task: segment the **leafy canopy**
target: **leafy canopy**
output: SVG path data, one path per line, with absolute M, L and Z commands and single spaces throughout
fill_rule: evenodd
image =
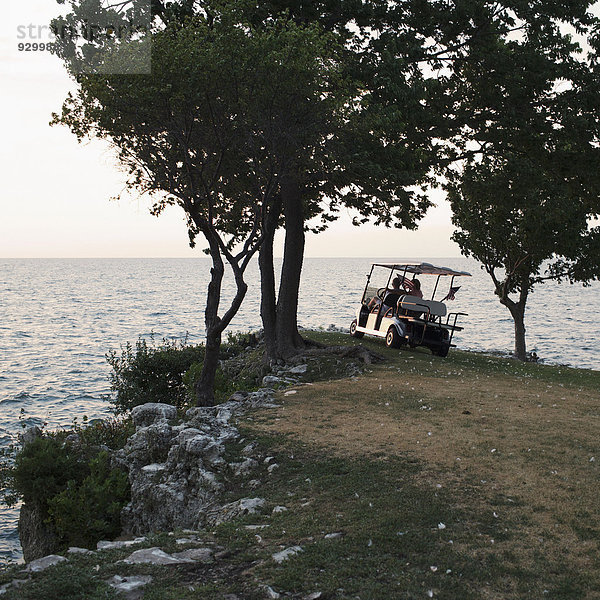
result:
M 454 224 L 460 228 L 454 237 L 464 252 L 477 258 L 493 276 L 496 269 L 505 269 L 504 281 L 495 278 L 499 295 L 504 296 L 525 286 L 528 290 L 546 278 L 539 272 L 552 259 L 546 277 L 584 282 L 600 276 L 599 231 L 592 220 L 600 214 L 600 177 L 596 166 L 600 158 L 600 119 L 596 108 L 600 99 L 595 50 L 589 44 L 585 50 L 567 30 L 564 20 L 575 30 L 591 39 L 598 22 L 587 11 L 592 2 L 581 1 L 554 7 L 548 16 L 525 20 L 527 15 L 516 13 L 505 29 L 498 29 L 482 52 L 463 65 L 457 78 L 465 127 L 452 141 L 467 157 L 447 171 Z
M 278 179 L 290 169 L 327 158 L 322 151 L 332 129 L 339 127 L 345 106 L 344 81 L 338 70 L 338 52 L 334 35 L 322 32 L 317 25 L 300 26 L 284 18 L 258 30 L 243 22 L 235 9 L 222 9 L 217 18 L 198 15 L 170 23 L 152 34 L 152 73 L 147 75 L 80 75 L 77 95 L 67 97 L 61 116 L 54 119 L 69 126 L 79 139 L 92 136 L 109 139 L 118 152 L 119 161 L 128 169 L 130 187 L 155 196 L 154 213 L 159 214 L 167 204 L 178 204 L 186 211 L 191 242 L 207 222 L 236 240 L 251 231 L 250 243 L 260 237 L 256 226 L 277 190 Z M 138 52 L 139 41 L 131 40 L 103 58 L 108 69 Z

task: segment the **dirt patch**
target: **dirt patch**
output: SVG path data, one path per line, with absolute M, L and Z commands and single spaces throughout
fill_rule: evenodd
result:
M 315 447 L 326 453 L 344 456 L 371 456 L 380 460 L 393 455 L 410 455 L 426 465 L 420 475 L 423 485 L 456 489 L 457 505 L 467 510 L 474 508 L 488 512 L 491 520 L 506 519 L 513 523 L 509 541 L 489 539 L 489 549 L 473 551 L 473 559 L 481 559 L 481 554 L 507 552 L 520 564 L 534 568 L 540 556 L 558 563 L 567 557 L 572 565 L 587 571 L 598 566 L 598 537 L 600 533 L 600 506 L 597 500 L 598 463 L 600 458 L 597 433 L 600 425 L 600 394 L 588 388 L 549 383 L 535 379 L 471 372 L 435 376 L 407 375 L 395 369 L 379 367 L 372 374 L 349 380 L 316 383 L 297 388 L 295 394 L 281 395 L 282 407 L 267 417 L 255 420 L 252 426 L 264 431 L 290 435 L 300 443 Z
M 538 451 L 548 445 L 555 437 L 568 438 L 570 448 L 591 452 L 596 446 L 596 432 L 600 417 L 600 395 L 581 389 L 553 386 L 539 382 L 501 376 L 484 377 L 465 375 L 453 378 L 425 377 L 409 380 L 394 372 L 379 371 L 359 379 L 317 383 L 297 388 L 295 394 L 279 397 L 284 406 L 261 424 L 261 428 L 294 435 L 301 439 L 343 454 L 373 454 L 414 452 L 436 463 L 447 466 L 474 453 L 479 457 L 483 448 L 488 447 L 490 454 L 513 455 L 520 452 Z

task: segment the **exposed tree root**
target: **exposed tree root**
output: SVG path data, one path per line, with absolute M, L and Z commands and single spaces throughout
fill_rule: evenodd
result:
M 320 344 L 319 347 L 306 349 L 301 354 L 294 358 L 296 362 L 300 356 L 315 356 L 334 355 L 346 358 L 356 359 L 368 365 L 384 361 L 385 357 L 368 349 L 362 345 L 352 346 L 324 346 Z

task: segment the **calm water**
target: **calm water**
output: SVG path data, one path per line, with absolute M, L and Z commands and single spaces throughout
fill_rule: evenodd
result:
M 103 417 L 109 410 L 101 396 L 108 393 L 106 352 L 141 336 L 183 338 L 188 332 L 190 343 L 203 339 L 203 307 L 209 268 L 209 259 L 0 259 L 0 444 L 6 445 L 20 429 L 20 420 L 28 424 L 47 423 L 50 429 L 70 424 L 74 416 Z M 550 284 L 541 287 L 532 295 L 526 317 L 528 346 L 547 362 L 563 363 L 586 368 L 600 369 L 597 316 L 600 312 L 600 284 L 589 287 Z M 306 259 L 299 308 L 299 322 L 305 327 L 350 326 L 372 259 Z M 509 351 L 512 347 L 512 322 L 508 311 L 496 301 L 489 278 L 474 262 L 464 259 L 429 259 L 434 263 L 472 272 L 473 277 L 457 280 L 462 286 L 451 309 L 469 313 L 464 320 L 465 330 L 453 339 L 460 348 L 490 351 Z M 251 265 L 247 277 L 251 289 L 231 329 L 242 330 L 260 328 L 258 272 L 256 265 Z M 20 556 L 15 510 L 0 509 L 0 559 Z M 425 297 L 431 294 L 434 278 L 422 276 Z M 225 286 L 226 297 L 233 289 Z

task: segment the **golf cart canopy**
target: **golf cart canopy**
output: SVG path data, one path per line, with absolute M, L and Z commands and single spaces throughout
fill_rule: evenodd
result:
M 413 274 L 418 275 L 422 274 L 444 276 L 471 276 L 470 273 L 463 271 L 456 271 L 447 267 L 435 266 L 429 263 L 422 262 L 418 263 L 375 263 L 373 267 L 381 267 Z

